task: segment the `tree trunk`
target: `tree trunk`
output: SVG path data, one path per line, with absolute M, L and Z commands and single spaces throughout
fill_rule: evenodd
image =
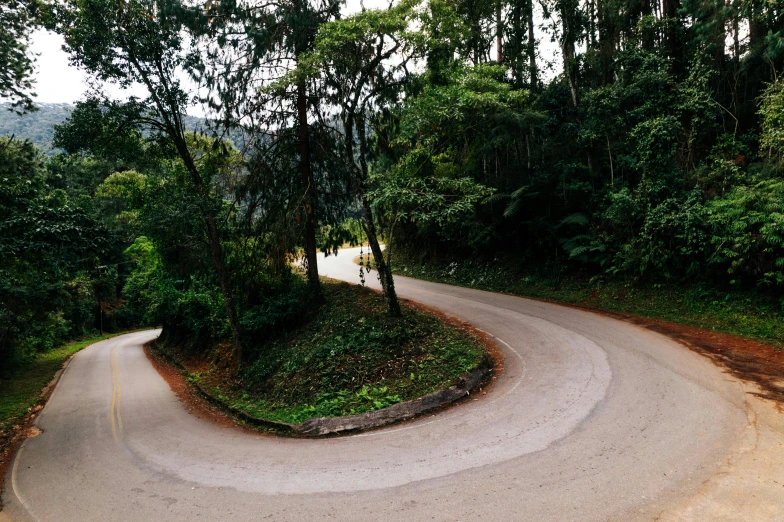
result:
M 536 44 L 534 30 L 533 0 L 526 0 L 526 12 L 528 28 L 528 38 L 527 51 L 529 62 L 530 86 L 531 90 L 536 90 L 538 86 L 538 73 L 536 59 Z
M 305 211 L 305 257 L 308 282 L 312 292 L 316 296 L 321 296 L 321 289 L 318 271 L 317 251 L 315 235 L 316 234 L 315 189 L 310 156 L 309 129 L 307 113 L 307 95 L 305 81 L 297 83 L 297 111 L 301 182 L 303 186 L 303 203 Z
M 764 44 L 765 36 L 767 32 L 765 25 L 761 20 L 762 16 L 762 6 L 757 2 L 752 2 L 749 17 L 749 27 L 748 31 L 749 37 L 749 46 L 753 52 L 757 51 L 760 46 Z
M 368 200 L 363 197 L 363 225 L 368 238 L 368 242 L 374 257 L 375 267 L 378 272 L 382 290 L 387 301 L 388 310 L 391 315 L 398 317 L 402 315 L 401 308 L 396 293 L 393 276 L 389 267 L 386 262 L 377 237 L 373 216 L 372 209 Z
M 596 0 L 588 0 L 589 13 L 588 14 L 589 18 L 588 22 L 589 40 L 589 44 L 591 48 L 596 48 L 597 41 L 596 32 Z
M 511 33 L 508 38 L 509 40 L 509 48 L 510 58 L 509 63 L 512 69 L 513 78 L 515 87 L 520 88 L 523 86 L 523 76 L 522 65 L 524 62 L 524 56 L 522 18 L 522 9 L 521 2 L 518 0 L 513 3 L 511 14 Z
M 609 158 L 609 162 L 611 174 L 611 186 L 615 187 L 614 186 L 614 170 L 613 159 L 611 150 L 611 146 L 609 136 L 610 135 L 606 134 L 607 142 L 607 149 Z
M 358 114 L 355 122 L 358 134 L 359 149 L 359 178 L 360 192 L 363 208 L 363 224 L 374 259 L 376 269 L 378 273 L 384 295 L 386 297 L 389 314 L 398 317 L 403 314 L 395 290 L 393 276 L 386 262 L 378 240 L 372 209 L 367 198 L 368 167 L 366 159 L 367 149 L 367 142 L 364 115 Z M 349 124 L 347 128 L 347 140 L 353 141 L 353 125 Z M 351 154 L 353 160 L 353 145 L 347 144 L 347 149 Z
M 564 65 L 564 70 L 570 90 L 572 100 L 575 107 L 578 107 L 578 97 L 576 81 L 576 70 L 575 49 L 573 43 L 564 42 L 562 49 L 562 53 Z
M 503 53 L 503 36 L 502 13 L 502 4 L 501 0 L 498 0 L 496 7 L 496 45 L 497 55 L 496 59 L 497 63 L 501 64 L 504 60 Z
M 666 36 L 665 34 L 667 52 L 672 64 L 671 66 L 672 70 L 676 75 L 680 73 L 682 62 L 680 54 L 680 45 L 678 35 L 678 10 L 680 6 L 679 0 L 663 0 L 663 16 L 669 20 L 666 26 Z
M 578 94 L 576 80 L 577 68 L 575 52 L 576 30 L 575 18 L 577 17 L 577 4 L 572 0 L 561 0 L 559 3 L 559 8 L 562 25 L 562 33 L 561 46 L 564 71 L 570 90 L 573 103 L 575 107 L 578 105 Z
M 726 4 L 725 0 L 718 0 L 715 6 L 715 11 L 711 14 L 715 20 L 713 24 L 714 30 L 714 35 L 711 43 L 714 50 L 714 60 L 717 71 L 720 75 L 726 70 L 725 57 L 725 48 L 727 36 L 726 20 L 726 14 L 724 10 Z
M 650 28 L 646 28 L 642 30 L 642 48 L 647 51 L 652 51 L 654 48 L 654 36 L 655 38 L 654 30 Z M 653 12 L 652 0 L 643 0 L 641 13 L 642 17 L 652 16 Z
M 214 214 L 210 209 L 206 216 L 212 261 L 218 277 L 219 283 L 224 300 L 224 308 L 230 323 L 235 354 L 237 363 L 241 362 L 243 354 L 241 336 L 235 305 L 231 293 L 230 281 L 223 261 L 222 247 L 219 236 Z
M 231 287 L 229 277 L 225 268 L 221 243 L 214 212 L 210 207 L 209 195 L 191 155 L 183 138 L 179 137 L 175 139 L 176 146 L 186 168 L 190 172 L 192 180 L 203 203 L 207 207 L 203 211 L 203 218 L 206 224 L 211 257 L 224 301 L 224 309 L 230 324 L 234 349 L 234 355 L 237 363 L 241 362 L 243 353 L 240 329 L 236 309 L 231 292 Z
M 599 61 L 602 81 L 603 85 L 609 85 L 614 81 L 613 72 L 613 65 L 619 38 L 619 29 L 617 16 L 617 12 L 613 11 L 613 0 L 600 0 L 597 4 L 597 26 L 599 38 L 598 44 L 599 50 Z
M 229 320 L 233 341 L 235 361 L 239 364 L 242 360 L 243 353 L 240 329 L 235 305 L 232 297 L 229 277 L 225 268 L 221 244 L 214 213 L 212 209 L 208 190 L 205 186 L 202 178 L 187 145 L 181 119 L 179 108 L 169 100 L 161 99 L 145 71 L 133 54 L 129 52 L 129 59 L 142 78 L 156 105 L 159 115 L 164 122 L 167 133 L 174 143 L 176 149 L 186 169 L 190 174 L 198 195 L 205 207 L 202 211 L 202 217 L 206 223 L 211 256 L 224 300 L 224 309 Z M 163 69 L 162 65 L 158 62 L 158 69 Z
M 732 19 L 733 41 L 733 60 L 736 70 L 740 61 L 740 46 L 739 23 L 739 9 L 736 5 L 732 12 Z

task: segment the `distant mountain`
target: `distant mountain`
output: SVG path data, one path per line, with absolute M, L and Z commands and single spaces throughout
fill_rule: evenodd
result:
M 28 139 L 45 153 L 50 154 L 54 153 L 52 146 L 54 125 L 62 123 L 70 114 L 73 109 L 73 105 L 65 103 L 38 103 L 39 111 L 21 116 L 8 109 L 12 106 L 8 103 L 0 103 L 0 136 L 12 135 L 21 140 Z
M 52 147 L 55 125 L 63 123 L 70 115 L 75 105 L 64 103 L 38 103 L 39 111 L 27 114 L 21 116 L 10 110 L 11 103 L 0 103 L 0 136 L 7 136 L 14 135 L 17 140 L 29 140 L 45 153 L 51 155 L 58 151 Z M 205 121 L 201 118 L 188 116 L 185 120 L 186 129 L 197 130 L 202 128 Z

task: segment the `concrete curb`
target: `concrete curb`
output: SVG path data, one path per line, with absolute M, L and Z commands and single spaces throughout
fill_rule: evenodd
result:
M 468 395 L 484 378 L 492 369 L 492 364 L 484 359 L 479 365 L 462 376 L 457 385 L 431 393 L 416 399 L 395 404 L 386 408 L 357 415 L 338 417 L 323 417 L 310 419 L 294 427 L 294 432 L 301 435 L 312 437 L 316 437 L 340 433 L 362 431 L 383 426 L 415 417 L 426 412 L 446 406 Z
M 287 434 L 296 434 L 297 425 L 271 420 L 253 416 L 245 412 L 230 405 L 224 401 L 212 395 L 204 389 L 197 383 L 193 383 L 197 391 L 209 402 L 216 406 L 220 409 L 241 420 L 246 423 L 256 426 L 270 429 Z
M 248 424 L 274 430 L 282 434 L 315 438 L 338 434 L 363 431 L 410 419 L 427 412 L 444 407 L 470 394 L 473 389 L 477 387 L 493 369 L 494 365 L 490 356 L 486 355 L 476 367 L 461 376 L 455 386 L 428 394 L 419 398 L 395 404 L 391 406 L 362 414 L 339 417 L 322 417 L 309 419 L 297 425 L 256 417 L 234 407 L 208 392 L 197 383 L 192 383 L 201 396 L 215 406 Z M 189 373 L 185 367 L 168 354 L 157 348 L 153 347 L 156 353 L 187 374 Z

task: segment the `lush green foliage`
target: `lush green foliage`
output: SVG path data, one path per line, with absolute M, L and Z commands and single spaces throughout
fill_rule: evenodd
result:
M 324 281 L 325 295 L 330 304 L 318 313 L 307 325 L 271 339 L 262 346 L 263 355 L 250 365 L 234 380 L 227 380 L 219 367 L 214 366 L 191 377 L 220 397 L 246 412 L 265 418 L 297 423 L 313 417 L 346 415 L 375 410 L 455 384 L 460 375 L 474 367 L 484 357 L 484 352 L 471 335 L 443 323 L 440 318 L 409 308 L 401 320 L 386 315 L 383 298 L 369 290 L 342 283 Z
M 46 169 L 41 154 L 28 142 L 4 139 L 0 143 L 0 257 L 0 360 L 4 361 L 3 368 L 9 368 L 9 362 L 52 348 L 66 339 L 88 333 L 99 327 L 105 313 L 110 307 L 110 296 L 114 294 L 112 285 L 116 285 L 116 271 L 105 263 L 114 256 L 114 237 L 93 217 L 88 200 L 71 199 L 63 189 L 54 189 L 46 183 Z
M 784 159 L 784 81 L 780 80 L 771 83 L 762 96 L 760 114 L 762 118 L 760 148 L 763 153 L 767 151 L 769 158 L 777 162 L 780 168 Z
M 34 110 L 31 96 L 32 80 L 33 57 L 28 48 L 30 32 L 35 24 L 35 16 L 39 3 L 35 0 L 4 0 L 0 5 L 0 97 L 12 100 L 14 107 L 20 111 Z
M 781 81 L 776 79 L 784 64 L 780 5 L 752 2 L 744 7 L 685 2 L 680 9 L 665 1 L 654 11 L 651 3 L 597 6 L 591 3 L 561 2 L 545 5 L 551 33 L 560 37 L 564 73 L 542 84 L 535 55 L 527 52 L 538 45 L 534 30 L 519 25 L 529 9 L 526 1 L 500 3 L 500 10 L 465 10 L 470 4 L 429 2 L 421 13 L 428 68 L 408 81 L 406 99 L 374 119 L 377 152 L 372 165 L 381 220 L 399 224 L 392 238 L 394 251 L 429 259 L 493 258 L 501 252 L 523 264 L 538 263 L 565 274 L 578 271 L 646 283 L 695 281 L 715 288 L 759 291 L 778 299 L 784 289 L 782 230 L 782 135 L 784 108 Z M 449 196 L 468 203 L 452 221 L 429 220 L 417 215 L 417 208 L 449 209 Z M 490 51 L 500 33 L 501 60 L 492 60 Z M 746 40 L 738 27 L 745 22 L 751 28 Z M 475 197 L 460 199 L 469 185 Z

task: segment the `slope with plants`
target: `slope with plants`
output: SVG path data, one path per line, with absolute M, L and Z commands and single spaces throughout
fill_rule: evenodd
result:
M 713 302 L 739 303 L 737 319 L 722 318 L 721 311 L 712 322 L 731 321 L 733 330 L 766 339 L 781 339 L 780 315 L 784 310 L 784 184 L 782 129 L 784 37 L 780 30 L 782 5 L 753 2 L 745 4 L 682 3 L 605 4 L 556 2 L 545 9 L 546 28 L 526 28 L 527 2 L 501 2 L 485 11 L 463 9 L 469 4 L 428 2 L 423 15 L 423 32 L 440 47 L 428 47 L 426 70 L 410 82 L 405 100 L 374 115 L 371 126 L 378 145 L 371 169 L 374 177 L 373 201 L 391 243 L 391 266 L 432 266 L 431 273 L 440 273 L 452 263 L 466 274 L 481 266 L 508 282 L 496 287 L 526 288 L 526 281 L 549 281 L 524 290 L 554 295 L 566 286 L 581 293 L 617 296 L 627 286 L 640 302 L 651 288 L 663 287 L 698 308 L 724 306 Z M 560 37 L 562 68 L 552 80 L 544 81 L 536 50 L 548 33 Z M 687 307 L 673 307 L 668 316 L 692 320 Z
M 188 378 L 203 390 L 230 406 L 257 418 L 297 424 L 311 418 L 351 415 L 377 410 L 397 403 L 414 399 L 455 385 L 461 376 L 479 366 L 488 355 L 477 331 L 427 311 L 404 305 L 402 320 L 386 314 L 383 297 L 367 289 L 329 280 L 321 280 L 328 306 L 311 313 L 301 326 L 262 342 L 258 356 L 238 373 L 226 365 L 225 345 L 217 345 L 206 351 L 200 347 L 189 349 L 175 343 L 168 343 L 166 335 L 158 343 L 159 348 L 176 357 L 188 370 Z

